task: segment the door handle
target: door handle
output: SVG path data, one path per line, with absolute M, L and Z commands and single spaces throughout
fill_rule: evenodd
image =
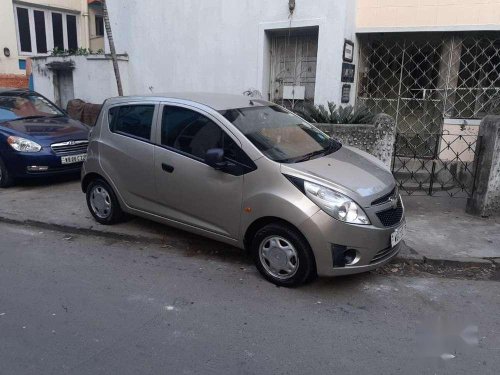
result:
M 165 172 L 172 173 L 174 171 L 174 167 L 170 165 L 163 163 L 162 164 L 162 168 Z

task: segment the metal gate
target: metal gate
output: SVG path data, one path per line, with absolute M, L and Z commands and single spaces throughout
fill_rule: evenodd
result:
M 403 191 L 412 194 L 418 193 L 433 195 L 440 193 L 452 196 L 470 196 L 474 188 L 473 160 L 479 150 L 477 137 L 479 120 L 491 110 L 491 103 L 500 96 L 500 32 L 470 33 L 373 34 L 361 36 L 358 88 L 358 103 L 366 106 L 374 113 L 383 112 L 395 117 L 397 125 L 397 135 L 393 165 L 393 171 Z
M 397 180 L 400 192 L 410 195 L 422 195 L 460 197 L 470 197 L 474 191 L 477 171 L 474 161 L 481 151 L 481 139 L 475 134 L 458 134 L 442 133 L 423 136 L 413 133 L 397 133 L 392 165 L 393 174 Z M 421 156 L 421 149 L 428 149 L 431 153 L 428 157 Z
M 309 29 L 290 29 L 285 32 L 269 33 L 270 41 L 271 60 L 270 65 L 270 100 L 288 108 L 294 108 L 296 103 L 304 101 L 314 102 L 318 40 L 318 33 L 317 28 Z

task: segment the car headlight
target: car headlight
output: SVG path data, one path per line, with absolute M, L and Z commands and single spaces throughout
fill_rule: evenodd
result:
M 325 212 L 334 218 L 340 221 L 353 224 L 359 224 L 366 225 L 370 224 L 370 221 L 361 207 L 360 207 L 350 198 L 338 192 L 320 185 L 308 181 L 304 181 L 304 191 L 307 197 L 311 199 L 316 204 Z
M 8 144 L 15 150 L 21 152 L 38 152 L 43 148 L 38 144 L 30 140 L 24 138 L 13 136 L 9 136 L 7 139 Z

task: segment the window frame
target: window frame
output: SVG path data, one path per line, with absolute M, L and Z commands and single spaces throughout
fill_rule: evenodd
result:
M 106 127 L 110 134 L 114 135 L 118 135 L 127 138 L 133 139 L 145 143 L 154 145 L 157 133 L 159 112 L 159 106 L 157 102 L 147 101 L 133 101 L 131 102 L 125 102 L 113 104 L 106 108 L 106 119 L 107 127 Z M 154 106 L 154 110 L 152 118 L 151 131 L 149 140 L 122 132 L 113 131 L 110 120 L 109 112 L 114 108 L 128 106 L 140 106 L 140 105 L 144 106 L 148 105 L 150 106 Z
M 41 10 L 35 9 L 33 9 L 33 22 L 35 27 L 34 31 L 35 33 L 34 37 L 36 41 L 36 48 L 37 54 L 45 54 L 49 53 L 48 39 L 47 30 L 47 18 L 45 12 Z M 38 35 L 36 25 L 35 13 L 38 13 L 36 12 L 42 13 L 43 17 L 43 27 L 42 31 L 43 30 L 45 38 L 45 46 L 46 52 L 38 52 L 39 48 L 38 41 Z
M 179 154 L 208 166 L 204 159 L 170 146 L 164 145 L 162 143 L 162 131 L 163 113 L 165 107 L 175 107 L 190 110 L 199 114 L 207 118 L 211 121 L 223 131 L 225 135 L 231 138 L 247 158 L 252 165 L 248 165 L 232 159 L 227 158 L 230 161 L 245 168 L 247 168 L 251 171 L 256 169 L 256 166 L 248 155 L 243 149 L 242 144 L 238 137 L 219 120 L 216 117 L 200 108 L 181 103 L 171 102 L 161 102 L 158 111 L 157 126 L 155 144 L 157 146 L 172 152 Z
M 31 17 L 32 12 L 28 9 L 24 7 L 14 7 L 15 16 L 16 34 L 19 54 L 24 53 L 31 54 L 37 49 L 36 40 L 33 36 L 33 32 L 35 28 L 34 18 Z M 20 30 L 19 25 L 19 14 L 18 16 L 19 9 L 23 9 L 28 11 L 29 36 L 31 51 L 22 51 L 21 42 Z
M 57 13 L 62 15 L 63 41 L 64 49 L 68 49 L 67 17 L 68 15 L 76 17 L 76 32 L 77 46 L 81 47 L 80 22 L 80 12 L 76 11 L 63 10 L 59 8 L 30 6 L 14 3 L 13 5 L 16 34 L 17 47 L 19 56 L 48 56 L 54 48 L 54 41 L 52 25 L 52 13 Z M 21 50 L 21 46 L 19 34 L 19 24 L 17 12 L 17 8 L 27 9 L 30 29 L 30 36 L 32 51 L 30 52 Z M 39 11 L 44 12 L 47 53 L 38 53 L 38 46 L 36 40 L 36 33 L 34 15 L 34 11 Z
M 103 37 L 105 36 L 105 32 L 104 17 L 102 14 L 95 14 L 94 17 L 94 29 L 95 33 L 94 36 L 97 37 Z M 98 24 L 97 19 L 100 18 L 102 22 L 102 34 L 98 34 Z

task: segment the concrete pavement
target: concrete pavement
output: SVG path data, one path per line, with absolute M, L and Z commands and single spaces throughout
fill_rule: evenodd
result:
M 51 231 L 30 226 L 0 223 L 0 373 L 21 375 L 36 374 L 299 374 L 497 374 L 500 366 L 500 322 L 497 318 L 500 305 L 498 282 L 414 277 L 397 277 L 371 273 L 355 276 L 321 280 L 297 289 L 278 288 L 262 279 L 248 259 L 232 249 L 215 253 L 206 247 L 195 256 L 184 248 L 94 236 Z
M 173 245 L 181 243 L 196 247 L 210 242 L 204 238 L 146 220 L 135 218 L 125 223 L 113 226 L 103 226 L 94 221 L 86 206 L 85 197 L 80 189 L 78 179 L 65 179 L 26 182 L 19 186 L 8 189 L 0 190 L 0 220 L 31 223 L 37 225 L 59 227 L 60 229 L 126 238 Z M 500 263 L 500 218 L 484 219 L 465 214 L 465 199 L 410 196 L 404 196 L 409 231 L 405 240 L 406 244 L 401 253 L 400 258 L 415 261 L 441 262 L 446 261 L 477 264 L 490 264 L 492 260 Z M 227 248 L 228 246 L 218 243 L 219 248 Z

